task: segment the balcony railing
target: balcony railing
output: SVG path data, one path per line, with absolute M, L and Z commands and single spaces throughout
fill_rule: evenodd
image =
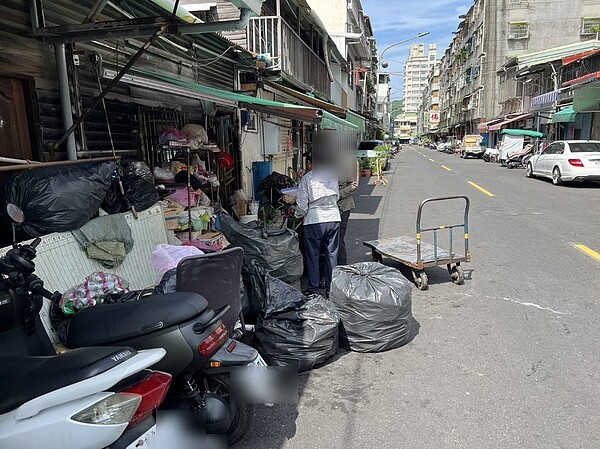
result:
M 329 99 L 331 86 L 326 65 L 317 55 L 294 31 L 280 16 L 262 16 L 251 18 L 247 33 L 248 51 L 270 56 L 272 62 L 266 69 L 270 71 L 280 71 L 292 77 L 304 85 L 312 88 Z

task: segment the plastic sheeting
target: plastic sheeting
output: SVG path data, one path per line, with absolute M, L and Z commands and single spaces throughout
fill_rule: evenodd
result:
M 340 346 L 359 352 L 379 352 L 399 347 L 407 343 L 410 339 L 412 318 L 411 305 L 412 285 L 398 270 L 378 263 L 367 262 L 348 266 L 339 266 L 334 269 L 330 298 L 335 305 L 341 319 Z
M 241 224 L 225 213 L 219 213 L 221 230 L 231 245 L 241 247 L 244 251 L 244 266 L 242 272 L 245 280 L 250 281 L 250 273 L 248 269 L 253 260 L 266 270 L 270 275 L 287 283 L 293 283 L 301 278 L 303 271 L 303 262 L 299 247 L 299 239 L 297 233 L 289 229 L 267 228 L 256 222 L 245 224 Z
M 508 159 L 509 154 L 514 152 L 518 152 L 522 151 L 524 143 L 524 136 L 514 136 L 506 134 L 502 138 L 502 142 L 500 148 L 500 159 L 504 160 Z
M 280 366 L 295 366 L 300 371 L 308 370 L 325 362 L 336 353 L 339 345 L 339 317 L 332 303 L 321 297 L 310 299 L 297 290 L 282 281 L 270 276 L 254 265 L 258 275 L 254 277 L 253 287 L 260 296 L 262 311 L 256 326 L 255 336 L 260 344 L 259 348 L 268 362 L 273 362 Z
M 152 254 L 150 260 L 151 265 L 159 275 L 159 280 L 170 270 L 174 269 L 183 258 L 193 256 L 204 254 L 204 252 L 193 246 L 179 246 L 164 244 L 158 244 Z
M 23 210 L 26 219 L 21 228 L 29 235 L 35 237 L 56 232 L 65 232 L 79 228 L 90 220 L 97 212 L 111 184 L 111 177 L 116 167 L 115 162 L 101 162 L 47 167 L 28 170 L 10 176 L 2 185 L 2 204 L 13 203 Z

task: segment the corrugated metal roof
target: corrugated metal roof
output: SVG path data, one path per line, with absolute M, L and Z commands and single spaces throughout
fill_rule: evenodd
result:
M 517 57 L 519 70 L 524 68 L 559 60 L 565 57 L 596 49 L 600 49 L 600 41 L 596 40 L 591 40 L 589 41 L 579 42 L 562 46 L 556 47 L 533 53 L 522 55 Z

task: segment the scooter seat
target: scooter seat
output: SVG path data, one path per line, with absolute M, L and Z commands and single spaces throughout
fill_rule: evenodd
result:
M 19 407 L 34 398 L 98 375 L 118 365 L 136 354 L 136 350 L 128 347 L 92 347 L 73 350 L 56 356 L 6 356 L 0 357 L 0 400 L 0 414 L 6 413 Z
M 183 292 L 157 295 L 136 301 L 132 301 L 115 304 L 103 304 L 88 308 L 79 312 L 69 320 L 66 336 L 66 346 L 72 348 L 110 344 L 133 338 L 183 323 L 188 320 L 203 313 L 208 307 L 208 303 L 204 297 L 194 293 Z

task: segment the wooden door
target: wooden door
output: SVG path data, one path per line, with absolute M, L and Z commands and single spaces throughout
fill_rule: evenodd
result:
M 32 159 L 32 153 L 25 102 L 23 81 L 15 78 L 5 77 L 0 77 L 0 156 L 22 159 Z

